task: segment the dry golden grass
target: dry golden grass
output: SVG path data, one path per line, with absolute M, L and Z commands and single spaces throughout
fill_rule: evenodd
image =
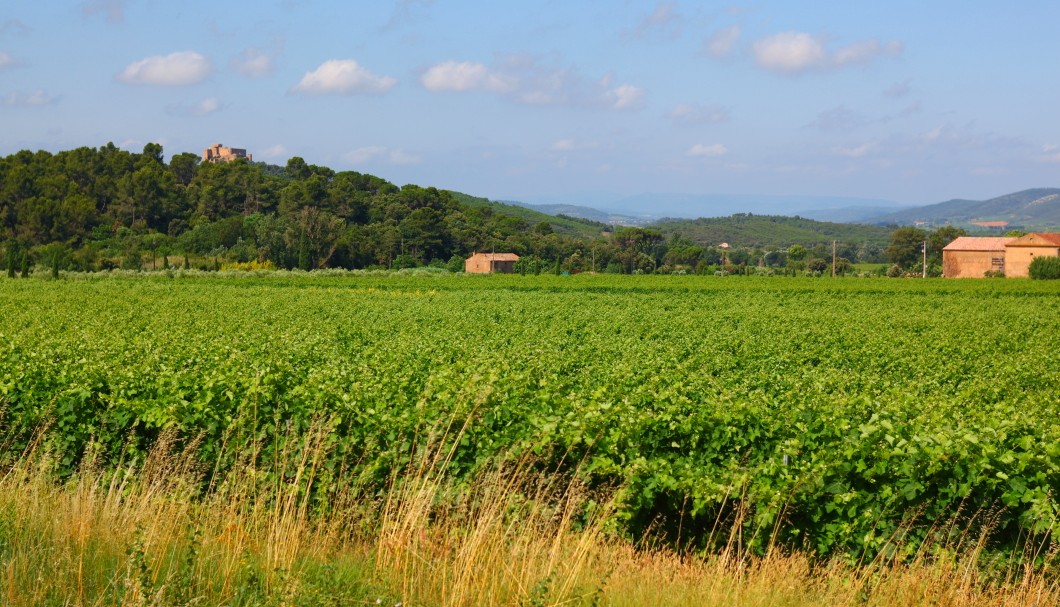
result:
M 335 499 L 339 505 L 330 515 L 313 514 L 308 496 L 320 458 L 325 430 L 316 427 L 278 456 L 275 464 L 295 473 L 279 483 L 248 464 L 202 493 L 203 475 L 190 456 L 175 453 L 167 436 L 142 466 L 117 470 L 98 470 L 89 461 L 75 478 L 57 482 L 45 455 L 27 456 L 0 476 L 0 604 L 7 606 L 54 605 L 102 606 L 163 605 L 591 605 L 640 606 L 665 605 L 740 606 L 877 605 L 1000 606 L 1060 604 L 1060 590 L 1053 575 L 1028 568 L 1011 572 L 1006 580 L 986 579 L 978 566 L 978 546 L 953 559 L 921 559 L 909 564 L 874 563 L 855 567 L 838 561 L 819 563 L 805 555 L 776 552 L 758 558 L 729 552 L 708 557 L 683 556 L 663 548 L 641 549 L 606 531 L 611 508 L 571 478 L 541 478 L 526 459 L 499 463 L 468 485 L 458 485 L 444 475 L 448 456 L 442 449 L 395 476 L 384 499 L 361 496 L 353 489 Z

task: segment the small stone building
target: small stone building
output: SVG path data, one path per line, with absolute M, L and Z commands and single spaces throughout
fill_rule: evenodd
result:
M 943 276 L 949 278 L 983 278 L 987 272 L 1006 272 L 1006 245 L 1017 239 L 1009 237 L 958 237 L 943 248 Z
M 1006 277 L 1029 277 L 1029 266 L 1035 257 L 1046 256 L 1060 256 L 1060 233 L 1030 233 L 1014 239 L 1006 245 L 1005 265 L 1006 265 Z
M 465 272 L 470 273 L 513 273 L 515 264 L 521 258 L 513 253 L 483 253 L 475 252 L 470 257 L 465 260 Z

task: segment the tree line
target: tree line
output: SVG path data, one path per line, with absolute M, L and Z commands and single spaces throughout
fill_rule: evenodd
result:
M 0 159 L 0 259 L 9 275 L 26 274 L 34 264 L 58 270 L 98 271 L 119 268 L 133 269 L 246 267 L 251 268 L 400 268 L 432 266 L 458 271 L 472 251 L 506 251 L 523 256 L 516 269 L 523 273 L 601 271 L 624 273 L 710 272 L 745 273 L 756 267 L 821 273 L 831 265 L 830 249 L 821 243 L 789 247 L 741 247 L 729 249 L 694 242 L 680 234 L 636 227 L 614 228 L 586 220 L 593 238 L 557 234 L 547 219 L 536 223 L 486 207 L 462 204 L 448 191 L 414 185 L 397 186 L 377 176 L 313 165 L 295 156 L 282 167 L 243 160 L 205 164 L 196 153 L 178 153 L 165 162 L 162 145 L 149 142 L 139 154 L 108 144 L 99 148 L 84 147 L 56 153 L 24 150 Z M 840 271 L 848 269 L 852 261 L 879 260 L 883 252 L 873 244 L 840 243 Z

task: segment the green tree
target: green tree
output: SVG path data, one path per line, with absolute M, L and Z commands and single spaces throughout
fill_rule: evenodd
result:
M 942 249 L 959 237 L 968 235 L 965 229 L 949 226 L 944 226 L 932 231 L 928 233 L 927 239 L 928 245 L 928 263 L 931 265 L 940 265 L 942 262 Z
M 886 250 L 887 260 L 903 269 L 907 269 L 921 261 L 922 247 L 927 238 L 926 234 L 923 230 L 911 227 L 903 227 L 895 230 L 890 237 L 890 243 Z

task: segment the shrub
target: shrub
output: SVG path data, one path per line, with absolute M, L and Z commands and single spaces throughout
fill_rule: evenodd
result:
M 1031 263 L 1029 267 L 1029 276 L 1033 279 L 1060 279 L 1060 257 L 1036 257 Z

